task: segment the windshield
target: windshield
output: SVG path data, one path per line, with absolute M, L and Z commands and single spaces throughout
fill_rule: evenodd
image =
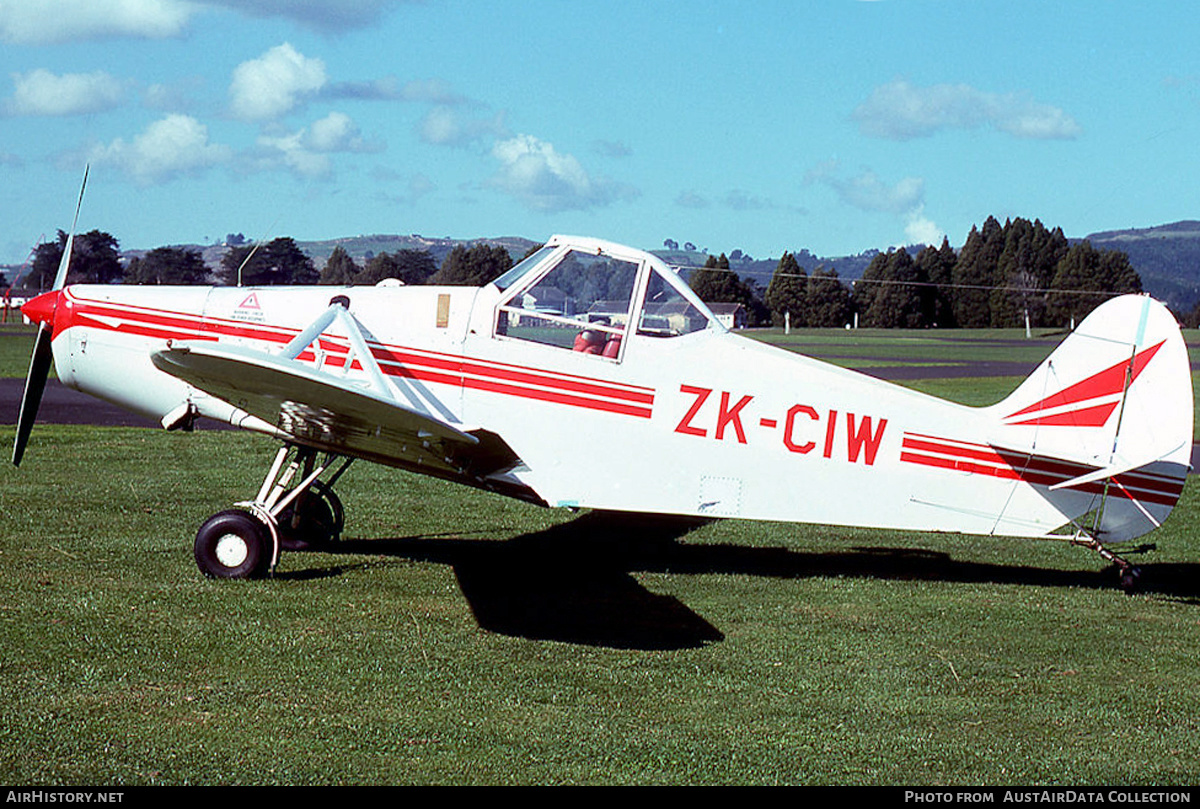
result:
M 500 309 L 503 316 L 500 331 L 504 335 L 591 353 L 610 352 L 605 356 L 614 357 L 619 353 L 619 342 L 629 318 L 638 272 L 638 264 L 572 249 L 533 284 L 518 291 Z
M 523 259 L 493 282 L 501 291 L 506 289 L 556 249 L 552 246 L 544 246 Z
M 624 353 L 625 338 L 632 334 L 656 338 L 679 337 L 717 326 L 708 310 L 677 277 L 631 250 L 626 257 L 619 257 L 595 245 L 563 245 L 541 249 L 495 282 L 506 292 L 496 307 L 495 336 L 526 341 L 619 361 Z

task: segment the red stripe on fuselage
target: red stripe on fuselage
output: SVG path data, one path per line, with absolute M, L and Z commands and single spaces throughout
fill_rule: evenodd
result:
M 905 434 L 902 444 L 901 461 L 926 466 L 1016 480 L 1035 485 L 1051 486 L 1096 471 L 1100 468 L 1044 456 L 1036 456 L 986 445 L 914 434 Z M 1182 493 L 1183 481 L 1178 478 L 1148 472 L 1134 471 L 1115 476 L 1112 480 L 1118 487 L 1108 489 L 1109 495 L 1174 507 Z M 1096 494 L 1105 494 L 1105 483 L 1101 480 L 1075 487 L 1070 490 Z
M 652 417 L 654 389 L 584 377 L 409 348 L 376 343 L 369 348 L 385 375 L 466 388 L 646 418 Z M 232 338 L 266 343 L 273 347 L 287 344 L 301 330 L 275 326 L 248 324 L 240 321 L 198 316 L 194 314 L 82 299 L 72 296 L 71 316 L 66 328 L 80 326 L 163 340 L 194 340 L 215 341 Z M 348 342 L 321 336 L 316 344 L 328 355 L 324 360 L 331 366 L 344 367 L 350 353 Z M 316 356 L 310 347 L 300 354 L 299 360 L 314 360 Z M 362 369 L 355 360 L 350 367 Z

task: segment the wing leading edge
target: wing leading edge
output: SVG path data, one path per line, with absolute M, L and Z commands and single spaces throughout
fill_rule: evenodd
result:
M 345 379 L 317 370 L 296 360 L 243 348 L 205 344 L 194 344 L 157 351 L 150 357 L 157 368 L 272 425 L 296 443 L 313 448 L 491 488 L 496 488 L 486 477 L 501 474 L 519 461 L 498 437 L 479 429 L 468 432 Z

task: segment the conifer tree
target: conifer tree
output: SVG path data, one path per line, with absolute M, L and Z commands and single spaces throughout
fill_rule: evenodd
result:
M 817 268 L 809 278 L 806 296 L 808 306 L 806 318 L 807 325 L 814 327 L 840 327 L 850 323 L 853 316 L 853 309 L 850 292 L 840 281 L 836 270 Z
M 1072 320 L 1077 322 L 1108 297 L 1119 294 L 1142 292 L 1141 281 L 1125 253 L 1118 251 L 1098 251 L 1086 240 L 1071 247 L 1062 260 L 1052 281 L 1053 288 L 1048 297 L 1048 315 L 1056 324 L 1069 325 Z
M 74 283 L 98 283 L 103 284 L 120 282 L 125 274 L 121 264 L 118 240 L 112 234 L 96 230 L 74 236 L 68 281 Z M 26 282 L 31 288 L 48 289 L 53 285 L 68 238 L 66 231 L 58 230 L 56 241 L 39 244 L 36 250 L 30 274 Z
M 921 251 L 915 260 L 920 272 L 930 285 L 923 290 L 922 298 L 926 325 L 933 327 L 950 328 L 956 325 L 953 309 L 954 291 L 952 284 L 957 255 L 949 243 L 948 238 L 944 237 L 940 248 L 928 246 Z
M 266 244 L 232 247 L 222 259 L 222 280 L 229 285 L 259 286 L 280 285 L 302 285 L 316 283 L 319 277 L 311 259 L 301 250 L 291 237 L 280 237 Z
M 920 269 L 905 249 L 901 248 L 887 254 L 877 273 L 877 284 L 869 305 L 864 311 L 864 325 L 885 328 L 920 328 L 924 326 L 923 286 L 925 282 L 920 273 Z
M 359 272 L 359 268 L 347 251 L 341 245 L 337 245 L 332 252 L 320 274 L 318 283 L 330 285 L 352 285 Z
M 387 278 L 394 278 L 406 285 L 418 285 L 426 283 L 436 272 L 438 268 L 431 254 L 423 250 L 404 249 L 391 253 L 380 253 L 368 260 L 354 282 L 364 285 L 374 285 Z
M 808 306 L 807 297 L 808 277 L 792 253 L 785 252 L 778 262 L 766 292 L 764 301 L 771 314 L 772 322 L 775 326 L 782 326 L 786 323 L 797 327 L 807 325 L 807 314 Z
M 995 272 L 1000 254 L 1003 249 L 1003 228 L 994 217 L 989 216 L 981 229 L 973 227 L 959 254 L 953 275 L 954 290 L 954 303 L 953 310 L 956 322 L 961 327 L 987 327 L 990 323 L 990 292 L 995 280 Z

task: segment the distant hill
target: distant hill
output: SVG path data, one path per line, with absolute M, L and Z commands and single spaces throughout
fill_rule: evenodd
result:
M 1178 312 L 1187 314 L 1200 300 L 1200 221 L 1187 220 L 1148 228 L 1108 231 L 1091 234 L 1085 238 L 1097 249 L 1111 249 L 1125 252 L 1142 279 L 1143 288 Z
M 529 249 L 539 243 L 520 237 L 502 237 L 471 239 L 431 238 L 417 234 L 403 235 L 390 235 L 376 234 L 317 241 L 296 241 L 297 247 L 312 259 L 318 272 L 323 268 L 335 248 L 341 246 L 361 266 L 371 257 L 385 252 L 392 253 L 402 250 L 429 250 L 438 266 L 457 244 L 467 246 L 479 243 L 502 246 L 508 250 L 514 261 L 519 261 Z M 232 247 L 227 244 L 210 245 L 170 245 L 198 250 L 209 268 L 215 273 L 219 271 L 223 257 Z M 144 255 L 148 250 L 143 249 L 123 250 L 121 255 L 126 259 Z
M 1098 232 L 1084 237 L 1098 249 L 1111 249 L 1125 252 L 1142 279 L 1144 288 L 1180 313 L 1190 312 L 1200 299 L 1200 221 L 1187 220 L 1152 227 Z M 481 243 L 504 246 L 517 261 L 538 242 L 522 237 L 493 237 L 474 239 L 460 239 L 428 237 L 418 234 L 400 235 L 373 234 L 318 241 L 297 241 L 298 246 L 311 257 L 318 271 L 322 268 L 335 247 L 342 246 L 360 265 L 373 255 L 407 249 L 428 250 L 438 265 L 455 246 Z M 794 251 L 798 263 L 809 273 L 819 267 L 836 270 L 840 279 L 847 283 L 859 278 L 879 250 L 871 249 L 852 256 L 822 257 L 802 248 Z M 733 250 L 730 267 L 743 278 L 751 278 L 764 288 L 768 285 L 779 257 L 755 259 Z M 653 252 L 669 264 L 683 268 L 702 267 L 709 257 L 706 251 L 656 248 Z M 229 245 L 180 245 L 200 250 L 207 264 L 216 271 Z M 19 265 L 0 266 L 10 282 L 21 269 Z M 143 255 L 146 249 L 123 250 L 125 258 Z M 906 248 L 914 257 L 924 245 L 911 245 Z M 1072 237 L 1071 242 L 1083 241 Z
M 472 239 L 432 238 L 416 234 L 406 235 L 368 235 L 321 241 L 297 241 L 297 245 L 312 258 L 318 270 L 322 269 L 335 247 L 340 246 L 362 265 L 368 257 L 386 252 L 393 253 L 403 249 L 429 251 L 439 266 L 454 247 L 461 244 L 467 246 L 481 243 L 493 246 L 499 245 L 507 249 L 515 261 L 520 260 L 530 248 L 540 243 L 525 238 L 517 237 L 491 237 Z

